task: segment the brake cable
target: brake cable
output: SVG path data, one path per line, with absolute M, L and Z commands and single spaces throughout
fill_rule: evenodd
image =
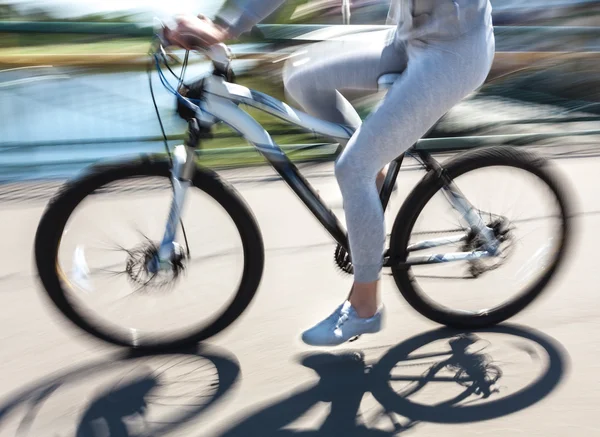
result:
M 160 127 L 163 138 L 165 149 L 172 169 L 173 166 L 173 160 L 170 148 L 169 147 L 168 140 L 157 103 L 153 87 L 151 66 L 153 63 L 151 58 L 148 64 L 147 71 L 150 91 L 154 107 Z M 185 71 L 187 66 L 189 52 L 187 49 L 181 76 L 179 77 L 174 73 L 166 61 L 165 64 L 171 73 L 180 80 L 180 86 L 183 83 Z M 190 258 L 190 250 L 187 235 L 183 221 L 183 220 L 180 216 L 180 223 L 185 243 L 188 258 Z M 169 178 L 173 190 L 174 188 L 172 178 Z

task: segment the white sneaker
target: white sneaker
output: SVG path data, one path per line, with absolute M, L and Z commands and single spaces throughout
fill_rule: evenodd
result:
M 379 332 L 382 328 L 383 310 L 383 306 L 379 309 L 375 315 L 369 318 L 360 318 L 348 300 L 341 305 L 328 317 L 313 327 L 302 333 L 302 341 L 307 344 L 313 346 L 336 346 L 344 343 L 357 336 Z

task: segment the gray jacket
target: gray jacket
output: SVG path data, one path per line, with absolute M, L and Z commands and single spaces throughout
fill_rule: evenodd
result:
M 449 39 L 457 37 L 467 32 L 478 25 L 484 24 L 491 25 L 491 5 L 489 0 L 392 0 L 388 15 L 388 24 L 397 26 L 396 37 L 403 40 L 416 39 Z M 239 35 L 249 30 L 277 9 L 286 0 L 228 0 L 216 17 L 226 23 L 234 35 Z

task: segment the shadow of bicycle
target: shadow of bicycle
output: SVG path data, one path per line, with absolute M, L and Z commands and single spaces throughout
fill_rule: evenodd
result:
M 351 351 L 337 354 L 323 353 L 302 356 L 301 363 L 315 371 L 320 379 L 316 384 L 301 389 L 244 418 L 221 433 L 219 437 L 254 436 L 350 436 L 379 437 L 396 435 L 425 423 L 461 423 L 481 421 L 501 417 L 527 408 L 550 394 L 563 378 L 568 364 L 568 354 L 555 340 L 533 330 L 512 325 L 492 329 L 462 333 L 447 329 L 441 329 L 418 335 L 390 349 L 378 360 L 369 364 L 362 352 Z M 327 416 L 321 423 L 313 423 L 307 428 L 299 428 L 295 422 L 303 420 L 320 403 L 330 404 Z M 375 405 L 369 408 L 364 407 L 366 393 L 371 393 Z
M 73 435 L 77 437 L 128 437 L 144 435 L 165 435 L 197 417 L 218 402 L 239 380 L 240 370 L 237 360 L 230 354 L 212 346 L 199 349 L 151 355 L 122 353 L 105 360 L 84 365 L 36 382 L 21 390 L 0 400 L 0 431 L 19 437 L 39 435 Z

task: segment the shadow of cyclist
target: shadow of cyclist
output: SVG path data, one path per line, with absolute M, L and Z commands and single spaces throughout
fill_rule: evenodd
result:
M 148 376 L 131 382 L 115 390 L 112 389 L 98 396 L 91 403 L 84 413 L 76 432 L 76 437 L 91 437 L 98 434 L 95 430 L 97 424 L 102 423 L 100 426 L 105 426 L 110 437 L 130 437 L 125 419 L 134 416 L 144 417 L 147 407 L 146 397 L 158 386 L 158 380 L 152 376 Z
M 306 356 L 301 359 L 301 364 L 314 370 L 319 377 L 318 382 L 295 392 L 250 415 L 222 433 L 219 437 L 274 436 L 306 436 L 314 437 L 340 435 L 347 437 L 374 437 L 395 436 L 423 422 L 452 423 L 474 422 L 507 415 L 528 407 L 549 394 L 561 380 L 566 367 L 567 356 L 562 347 L 553 340 L 532 330 L 506 325 L 486 332 L 506 334 L 538 343 L 546 352 L 548 360 L 544 373 L 527 387 L 508 396 L 495 398 L 497 382 L 502 379 L 502 371 L 489 354 L 483 353 L 486 348 L 472 348 L 482 340 L 474 333 L 461 334 L 445 328 L 418 335 L 392 348 L 376 363 L 369 365 L 361 352 L 347 352 L 339 354 L 321 353 Z M 461 393 L 451 399 L 431 405 L 422 405 L 408 398 L 431 382 L 448 382 L 456 384 Z M 317 430 L 304 430 L 286 429 L 290 424 L 304 415 L 320 402 L 330 403 L 330 413 Z M 397 363 L 416 359 L 433 359 L 434 363 L 420 376 L 390 376 Z M 371 421 L 359 413 L 363 396 L 369 391 L 382 406 L 375 419 L 386 426 L 385 430 L 373 426 Z M 415 351 L 443 339 L 441 350 L 421 355 Z M 398 394 L 389 382 L 393 381 L 408 381 L 408 388 Z M 460 403 L 468 398 L 469 404 Z M 452 377 L 445 376 L 449 370 Z
M 369 377 L 365 370 L 365 363 L 361 353 L 350 353 L 337 355 L 324 353 L 306 356 L 300 363 L 314 370 L 321 379 L 315 384 L 296 392 L 251 416 L 232 429 L 223 433 L 221 437 L 276 436 L 337 436 L 352 437 L 356 436 L 381 437 L 393 435 L 383 431 L 369 429 L 357 422 L 357 415 L 364 394 L 368 391 Z M 304 414 L 318 402 L 327 402 L 332 406 L 328 417 L 317 431 L 298 431 L 283 428 Z

